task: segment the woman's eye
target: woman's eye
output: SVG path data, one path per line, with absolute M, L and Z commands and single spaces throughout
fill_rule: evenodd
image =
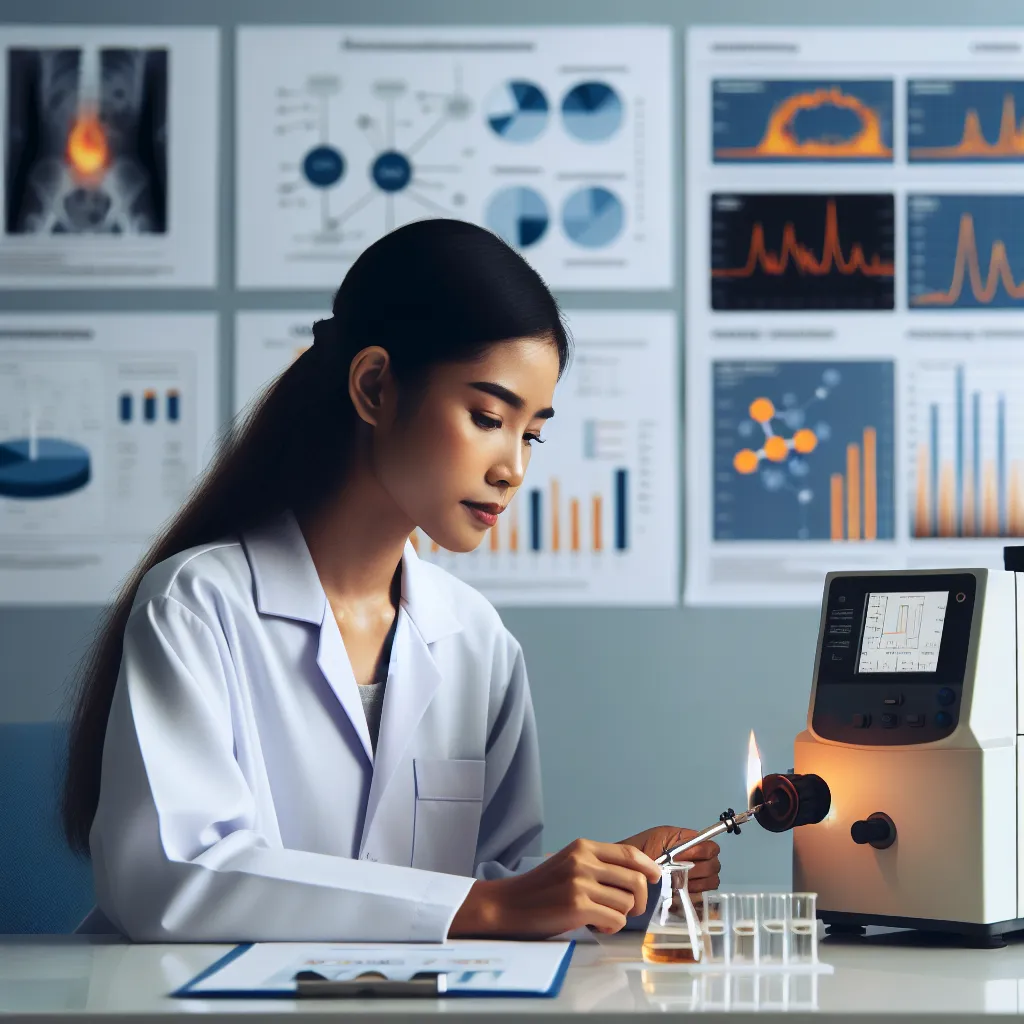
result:
M 489 430 L 501 428 L 501 421 L 490 416 L 480 413 L 472 413 L 473 422 L 480 428 Z
M 539 434 L 533 434 L 529 433 L 524 435 L 524 443 L 530 446 L 534 442 L 539 444 L 543 444 L 545 439 L 541 438 Z

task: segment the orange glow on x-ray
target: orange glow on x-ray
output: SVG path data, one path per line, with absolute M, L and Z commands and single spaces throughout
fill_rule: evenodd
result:
M 109 158 L 109 147 L 106 134 L 95 111 L 83 110 L 79 114 L 69 134 L 67 144 L 67 155 L 68 163 L 79 178 L 85 180 L 94 180 L 101 176 L 107 165 Z

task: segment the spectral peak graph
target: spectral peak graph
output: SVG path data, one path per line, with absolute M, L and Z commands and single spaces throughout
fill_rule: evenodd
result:
M 838 309 L 893 308 L 893 199 L 891 195 L 842 196 L 780 195 L 712 196 L 712 305 L 714 309 L 771 308 L 834 308 Z
M 912 80 L 908 85 L 908 157 L 910 161 L 935 162 L 984 161 L 1024 161 L 1024 120 L 1019 120 L 1017 111 L 1024 111 L 1024 82 L 990 80 L 943 82 Z
M 821 83 L 793 81 L 714 82 L 714 161 L 891 160 L 893 155 L 891 140 L 892 82 Z M 758 132 L 756 141 L 744 142 Z
M 910 196 L 908 211 L 911 275 L 909 281 L 911 308 L 1004 308 L 1019 305 L 1024 298 L 1024 281 L 1015 278 L 1009 246 L 1016 243 L 1024 224 L 1024 198 L 1017 196 Z M 1017 267 L 1024 274 L 1024 253 L 1017 252 Z

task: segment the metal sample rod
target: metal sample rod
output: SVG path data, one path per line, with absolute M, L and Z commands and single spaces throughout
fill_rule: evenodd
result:
M 746 823 L 759 811 L 763 805 L 759 804 L 754 807 L 736 814 L 731 808 L 724 812 L 717 823 L 699 832 L 690 839 L 666 851 L 654 860 L 656 864 L 663 865 L 690 849 L 716 837 L 724 833 L 739 832 L 739 826 Z

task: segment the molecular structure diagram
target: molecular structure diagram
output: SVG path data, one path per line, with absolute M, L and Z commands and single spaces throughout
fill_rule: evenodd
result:
M 805 481 L 811 471 L 809 456 L 816 450 L 819 444 L 828 440 L 832 432 L 828 423 L 820 422 L 811 427 L 807 425 L 807 413 L 810 406 L 827 398 L 840 379 L 838 371 L 831 369 L 825 371 L 810 400 L 801 405 L 795 393 L 786 393 L 779 407 L 768 397 L 756 397 L 748 406 L 748 418 L 739 423 L 738 430 L 741 437 L 750 439 L 750 443 L 736 452 L 732 462 L 734 470 L 743 477 L 758 474 L 763 487 L 770 492 L 793 491 L 800 507 L 806 508 L 814 499 L 814 491 Z M 757 434 L 761 434 L 759 447 L 753 442 Z M 801 535 L 807 527 L 801 527 Z

